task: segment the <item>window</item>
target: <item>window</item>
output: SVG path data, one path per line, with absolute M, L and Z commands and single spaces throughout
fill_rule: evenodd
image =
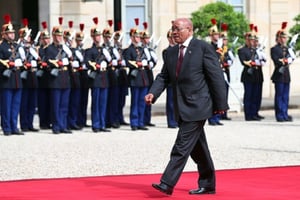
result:
M 245 13 L 245 0 L 217 0 L 228 4 L 231 4 L 229 5 L 233 6 L 234 10 L 238 12 Z
M 126 0 L 124 4 L 123 3 L 124 12 L 122 12 L 123 20 L 122 19 L 124 25 L 123 30 L 126 31 L 125 41 L 128 41 L 129 39 L 129 34 L 128 34 L 130 29 L 136 26 L 135 23 L 134 19 L 137 18 L 139 18 L 139 24 L 138 28 L 139 30 L 143 30 L 143 22 L 147 21 L 148 23 L 148 17 L 147 19 L 148 13 L 147 11 L 148 7 L 148 0 Z

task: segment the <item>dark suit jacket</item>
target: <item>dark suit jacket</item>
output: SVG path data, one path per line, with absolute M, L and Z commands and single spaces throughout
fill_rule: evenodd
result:
M 157 99 L 169 83 L 171 83 L 173 89 L 174 107 L 176 119 L 181 119 L 184 121 L 195 121 L 204 120 L 212 116 L 214 110 L 227 110 L 228 106 L 226 98 L 226 90 L 224 76 L 213 47 L 209 44 L 203 41 L 193 38 L 186 50 L 179 75 L 176 79 L 176 67 L 179 49 L 178 45 L 167 49 L 164 64 L 160 74 L 158 74 L 149 92 L 154 95 L 154 101 Z

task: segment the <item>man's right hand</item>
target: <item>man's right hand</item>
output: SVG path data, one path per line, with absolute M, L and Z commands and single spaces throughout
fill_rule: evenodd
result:
M 151 93 L 150 93 L 146 95 L 144 99 L 145 99 L 145 103 L 148 105 L 151 105 L 152 104 L 154 99 L 154 95 Z

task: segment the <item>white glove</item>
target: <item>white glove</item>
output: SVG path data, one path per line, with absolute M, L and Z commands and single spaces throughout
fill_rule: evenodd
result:
M 148 61 L 151 59 L 151 56 L 148 48 L 144 48 L 144 52 L 146 56 Z
M 154 63 L 151 61 L 150 60 L 149 65 L 149 66 L 151 70 L 154 66 Z
M 103 49 L 103 53 L 107 61 L 110 62 L 112 59 L 110 54 L 107 49 L 103 48 L 102 51 Z
M 72 52 L 69 47 L 65 44 L 63 44 L 62 47 L 63 51 L 67 54 L 68 58 L 72 57 Z
M 117 66 L 118 65 L 118 61 L 115 59 L 113 59 L 112 62 L 112 66 Z
M 34 48 L 30 47 L 29 50 L 30 54 L 34 57 L 35 60 L 38 60 L 39 56 L 37 52 Z
M 77 60 L 72 62 L 72 67 L 74 68 L 78 68 L 79 66 L 79 62 Z
M 18 48 L 18 51 L 20 56 L 23 61 L 26 60 L 26 55 L 25 51 L 23 47 L 19 47 L 21 48 Z
M 223 44 L 223 39 L 221 38 L 219 38 L 217 42 L 217 48 L 222 48 Z
M 292 59 L 295 59 L 296 57 L 295 53 L 292 48 L 289 48 L 288 51 Z
M 124 59 L 121 61 L 121 66 L 126 66 L 126 63 Z
M 19 58 L 17 59 L 15 59 L 14 63 L 16 67 L 20 67 L 23 66 L 23 63 L 21 59 Z
M 262 51 L 261 51 L 258 49 L 256 49 L 256 53 L 258 56 L 259 60 L 262 60 Z
M 63 65 L 65 66 L 69 64 L 69 59 L 67 58 L 63 58 L 62 61 Z
M 107 63 L 104 61 L 103 60 L 100 64 L 100 69 L 103 70 L 107 68 Z
M 37 61 L 35 60 L 31 60 L 31 66 L 33 67 L 37 67 Z
M 117 61 L 118 60 L 120 59 L 120 55 L 117 49 L 115 48 L 113 48 L 113 53 Z
M 76 50 L 75 53 L 76 57 L 78 58 L 80 62 L 83 62 L 84 59 L 82 53 L 78 50 Z
M 144 67 L 148 65 L 148 64 L 147 60 L 143 59 L 142 62 L 142 66 L 144 66 Z
M 227 63 L 230 67 L 233 63 L 233 61 L 232 60 L 228 60 Z
M 290 56 L 288 59 L 287 57 L 288 64 L 290 64 L 294 61 L 293 60 Z
M 256 58 L 255 63 L 258 67 L 259 65 L 260 67 L 261 63 L 259 59 L 257 59 Z

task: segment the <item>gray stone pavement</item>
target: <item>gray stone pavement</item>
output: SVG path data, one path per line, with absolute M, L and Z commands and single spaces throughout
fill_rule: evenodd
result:
M 24 136 L 4 136 L 0 132 L 0 180 L 12 180 L 40 178 L 76 177 L 129 174 L 162 173 L 168 161 L 171 148 L 176 137 L 177 129 L 167 129 L 166 117 L 160 114 L 164 108 L 162 104 L 152 106 L 154 115 L 152 121 L 156 126 L 151 128 L 147 131 L 131 131 L 130 126 L 124 126 L 119 129 L 114 129 L 109 133 L 94 133 L 88 128 L 68 134 L 55 135 L 49 130 L 44 130 L 37 133 L 28 133 Z M 291 98 L 291 108 L 289 113 L 294 117 L 294 121 L 280 123 L 275 121 L 274 112 L 270 107 L 272 100 L 264 99 L 261 114 L 265 116 L 265 120 L 246 122 L 243 118 L 243 112 L 230 112 L 231 121 L 223 121 L 225 126 L 205 126 L 207 139 L 216 169 L 229 169 L 276 166 L 300 165 L 300 115 L 299 98 Z M 184 171 L 195 171 L 196 167 L 190 158 Z M 34 125 L 38 126 L 36 118 Z

